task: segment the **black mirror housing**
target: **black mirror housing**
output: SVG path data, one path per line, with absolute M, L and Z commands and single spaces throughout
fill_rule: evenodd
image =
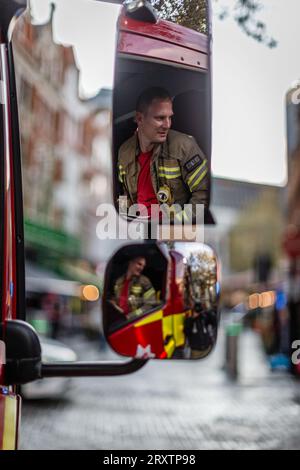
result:
M 126 16 L 135 20 L 143 22 L 156 23 L 158 19 L 158 16 L 156 11 L 152 6 L 147 0 L 131 0 L 124 2 L 125 11 Z
M 36 332 L 28 323 L 20 320 L 8 320 L 5 325 L 1 324 L 0 327 L 0 337 L 5 337 L 6 351 L 5 378 L 6 384 L 25 384 L 41 377 L 41 369 L 42 363 L 40 342 Z

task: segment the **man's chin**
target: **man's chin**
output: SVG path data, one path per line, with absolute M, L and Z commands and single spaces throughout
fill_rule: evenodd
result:
M 165 142 L 167 138 L 167 133 L 166 135 L 158 136 L 156 143 L 161 143 Z

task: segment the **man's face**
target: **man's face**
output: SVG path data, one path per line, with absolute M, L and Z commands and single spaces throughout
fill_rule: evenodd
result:
M 154 99 L 150 105 L 145 113 L 137 112 L 136 115 L 136 120 L 138 125 L 138 129 L 139 133 L 151 143 L 162 143 L 166 140 L 169 130 L 171 126 L 171 121 L 173 114 L 172 102 L 170 100 L 166 100 Z
M 141 257 L 137 258 L 136 258 L 129 263 L 129 268 L 131 275 L 136 276 L 140 276 L 145 267 L 146 263 L 146 262 L 145 258 Z

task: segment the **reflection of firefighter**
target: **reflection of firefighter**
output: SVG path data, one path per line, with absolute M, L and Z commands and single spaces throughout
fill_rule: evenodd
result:
M 155 291 L 150 280 L 145 276 L 141 274 L 145 267 L 146 261 L 144 257 L 137 257 L 129 262 L 127 272 L 119 278 L 117 280 L 114 286 L 114 295 L 112 301 L 123 314 L 129 319 L 139 316 L 147 310 L 149 310 L 157 304 Z
M 129 207 L 135 203 L 148 210 L 146 214 L 142 211 L 140 215 L 150 215 L 152 205 L 165 204 L 166 206 L 192 204 L 194 210 L 195 204 L 208 204 L 208 161 L 193 137 L 170 129 L 173 114 L 172 101 L 167 91 L 161 88 L 154 87 L 144 91 L 140 96 L 137 102 L 136 112 L 137 132 L 119 148 L 119 179 L 122 186 L 123 194 L 127 196 Z M 185 218 L 189 215 L 179 210 L 175 217 Z

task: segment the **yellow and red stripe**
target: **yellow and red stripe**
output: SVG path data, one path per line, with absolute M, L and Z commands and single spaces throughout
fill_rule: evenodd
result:
M 19 400 L 17 395 L 11 393 L 7 394 L 0 387 L 0 450 L 15 450 L 17 441 L 18 415 L 18 408 Z

